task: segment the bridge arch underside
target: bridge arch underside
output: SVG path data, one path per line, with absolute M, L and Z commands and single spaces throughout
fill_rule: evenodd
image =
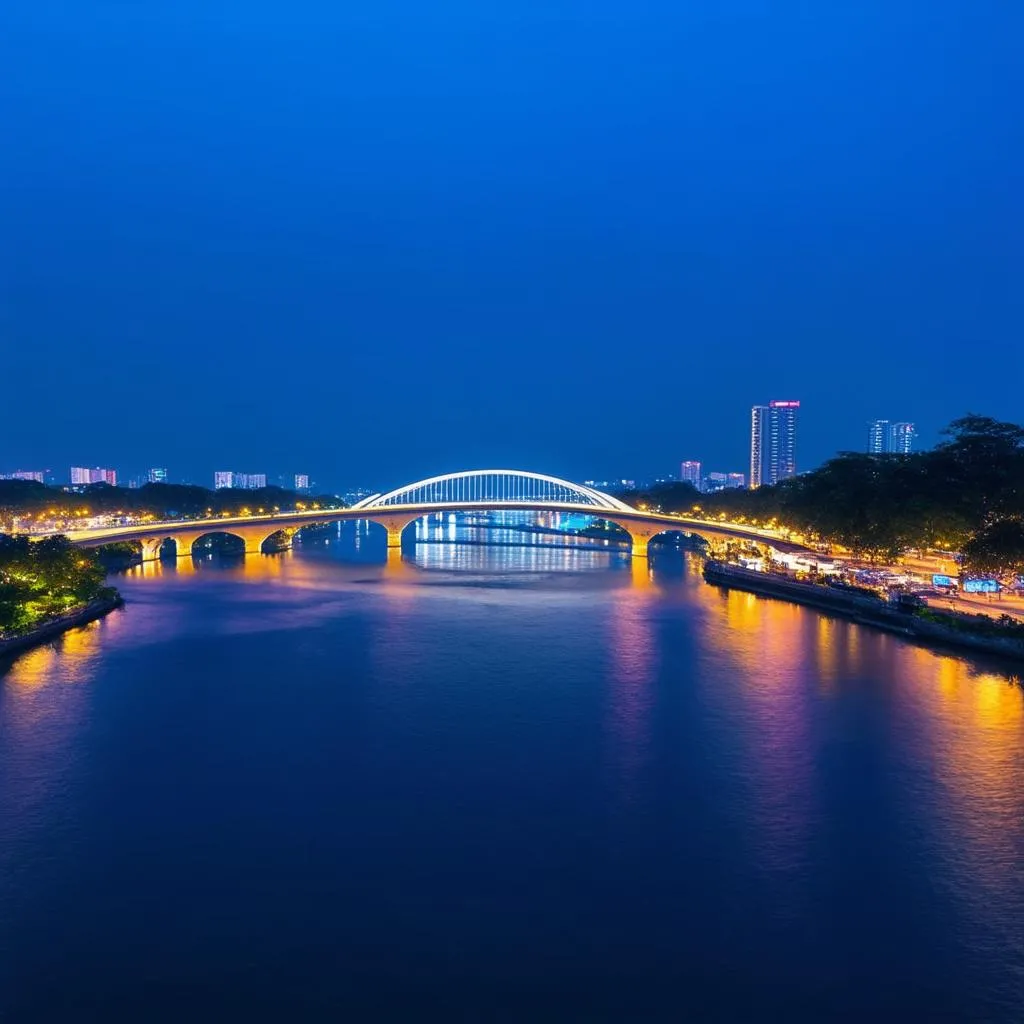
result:
M 289 549 L 292 545 L 293 537 L 301 527 L 282 527 L 268 528 L 268 526 L 240 527 L 233 525 L 220 530 L 210 529 L 199 531 L 182 531 L 140 538 L 142 561 L 150 561 L 172 556 L 176 558 L 190 557 L 199 553 L 196 545 L 215 537 L 228 539 L 227 549 L 235 548 L 238 553 L 250 554 L 272 553 Z
M 620 539 L 628 543 L 631 554 L 635 557 L 646 557 L 651 543 L 656 545 L 668 543 L 674 537 L 692 535 L 690 530 L 670 524 L 639 521 L 624 516 L 619 517 L 594 509 L 582 508 L 553 508 L 542 505 L 509 507 L 489 509 L 478 503 L 473 503 L 471 507 L 465 508 L 452 507 L 422 511 L 382 512 L 367 509 L 362 515 L 363 519 L 385 529 L 388 549 L 401 549 L 404 532 L 411 525 L 421 519 L 427 519 L 436 514 L 515 511 L 532 512 L 539 514 L 554 512 L 563 513 L 570 511 L 577 514 L 583 513 L 610 524 L 616 528 L 608 539 Z
M 638 558 L 646 557 L 648 547 L 664 547 L 680 539 L 693 537 L 692 532 L 679 526 L 616 519 L 606 515 L 600 518 L 616 527 L 611 537 L 629 540 L 631 554 Z
M 615 525 L 629 539 L 631 556 L 635 558 L 648 557 L 650 545 L 662 546 L 677 538 L 693 536 L 690 530 L 670 524 L 633 520 L 605 515 L 600 518 Z

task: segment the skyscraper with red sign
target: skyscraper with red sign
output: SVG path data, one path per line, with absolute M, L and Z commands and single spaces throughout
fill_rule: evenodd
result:
M 801 402 L 794 400 L 771 400 L 767 406 L 759 405 L 752 407 L 750 485 L 753 489 L 764 484 L 771 485 L 794 476 L 796 472 L 795 450 L 797 414 Z

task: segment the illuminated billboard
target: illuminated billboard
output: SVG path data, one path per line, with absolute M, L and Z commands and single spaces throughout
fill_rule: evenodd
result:
M 932 581 L 933 586 L 940 587 L 951 587 L 954 585 L 954 581 L 951 576 L 940 574 L 933 574 Z
M 966 593 L 997 593 L 1000 588 L 998 581 L 994 579 L 969 579 L 964 581 L 963 588 Z

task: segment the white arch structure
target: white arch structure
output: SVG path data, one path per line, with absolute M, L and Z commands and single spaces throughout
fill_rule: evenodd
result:
M 507 469 L 483 469 L 436 476 L 415 482 L 385 493 L 372 495 L 353 505 L 352 510 L 385 510 L 395 507 L 465 504 L 474 505 L 492 502 L 505 506 L 533 507 L 538 504 L 564 506 L 601 512 L 635 514 L 637 510 L 616 498 L 590 487 L 543 474 Z

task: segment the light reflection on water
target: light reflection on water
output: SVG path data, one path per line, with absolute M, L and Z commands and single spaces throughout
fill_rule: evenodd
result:
M 442 987 L 468 978 L 510 980 L 586 977 L 609 1006 L 641 989 L 673 1007 L 681 970 L 697 1016 L 792 1012 L 786 994 L 817 979 L 800 1004 L 826 1018 L 834 1011 L 1009 1019 L 1024 987 L 1024 699 L 1009 674 L 791 605 L 704 585 L 698 560 L 666 548 L 648 564 L 607 545 L 540 535 L 530 548 L 479 544 L 490 535 L 508 543 L 522 532 L 445 521 L 416 524 L 403 553 L 385 552 L 381 533 L 350 525 L 310 537 L 293 552 L 232 561 L 198 558 L 141 566 L 122 578 L 127 608 L 0 668 L 0 951 L 8 950 L 9 982 L 43 975 L 56 940 L 59 960 L 91 962 L 86 917 L 99 913 L 83 880 L 97 873 L 119 892 L 107 911 L 121 931 L 98 942 L 97 954 L 148 977 L 162 970 L 115 936 L 133 934 L 132 908 L 155 885 L 185 907 L 210 885 L 240 930 L 234 941 L 268 978 L 293 949 L 315 962 L 323 943 L 352 960 L 383 920 L 393 929 L 374 955 L 428 966 Z M 184 976 L 204 969 L 170 910 L 157 911 Z M 260 900 L 231 899 L 231 879 L 238 863 L 257 875 Z M 259 909 L 268 892 L 281 892 L 277 936 L 264 932 Z M 224 815 L 231 824 L 199 862 L 188 853 Z M 127 842 L 133 870 L 108 878 L 101 867 Z M 278 793 L 264 815 L 232 807 L 251 793 Z M 286 894 L 320 885 L 317 911 Z M 359 878 L 364 896 L 339 895 L 337 877 Z M 56 939 L 40 924 L 57 916 L 66 922 Z M 135 772 L 150 788 L 140 801 Z

